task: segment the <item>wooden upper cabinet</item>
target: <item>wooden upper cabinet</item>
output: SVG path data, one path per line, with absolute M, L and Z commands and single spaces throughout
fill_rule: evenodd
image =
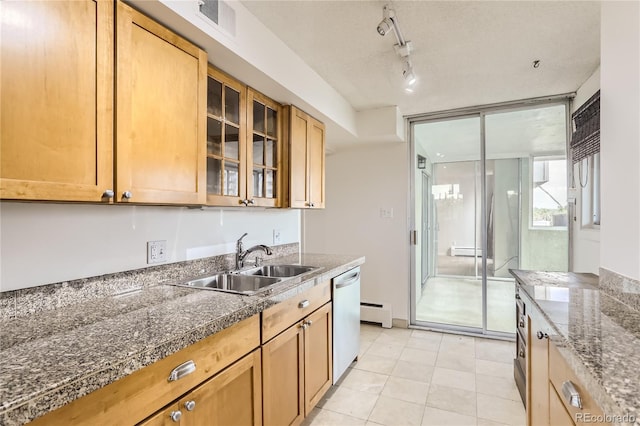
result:
M 324 124 L 295 107 L 290 106 L 289 121 L 289 206 L 296 208 L 325 208 L 325 128 Z
M 246 195 L 246 86 L 212 66 L 209 65 L 207 83 L 207 141 L 206 150 L 207 172 L 207 205 L 236 206 L 243 205 Z
M 101 201 L 104 192 L 113 188 L 112 168 L 113 140 L 113 2 L 109 0 L 83 1 L 0 1 L 0 118 L 0 199 L 70 201 Z
M 282 105 L 249 88 L 248 90 L 247 115 L 247 198 L 250 205 L 269 207 L 281 207 L 283 166 L 282 157 Z
M 204 204 L 206 200 L 206 135 L 207 57 L 204 51 L 142 14 L 119 1 L 117 5 L 116 106 L 116 201 L 169 204 Z

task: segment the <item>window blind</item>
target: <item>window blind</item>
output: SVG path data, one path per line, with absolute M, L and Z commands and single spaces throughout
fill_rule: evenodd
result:
M 600 91 L 597 91 L 594 95 L 572 114 L 572 119 L 574 131 L 571 140 L 571 144 L 573 163 L 576 163 L 587 157 L 600 152 Z

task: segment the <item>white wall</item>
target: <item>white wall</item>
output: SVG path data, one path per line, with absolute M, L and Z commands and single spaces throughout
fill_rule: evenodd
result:
M 601 7 L 601 206 L 602 215 L 600 253 L 601 267 L 634 279 L 640 279 L 640 87 L 640 2 L 614 2 L 604 1 Z
M 366 255 L 366 262 L 362 268 L 361 299 L 376 302 L 390 302 L 392 307 L 392 317 L 396 319 L 409 320 L 409 252 L 407 219 L 409 172 L 407 168 L 408 144 L 402 143 L 368 145 L 342 150 L 326 158 L 326 191 L 327 197 L 325 210 L 309 210 L 303 212 L 303 250 L 307 252 L 321 252 Z M 380 208 L 393 209 L 393 218 L 381 218 Z
M 245 239 L 246 246 L 273 243 L 273 228 L 281 230 L 281 244 L 300 242 L 300 214 L 298 210 L 258 209 L 236 210 L 208 209 L 202 210 L 179 207 L 51 204 L 1 202 L 0 207 L 0 292 L 146 267 L 146 241 L 167 240 L 168 263 L 234 252 L 236 240 L 245 232 L 250 233 Z
M 573 229 L 573 272 L 589 272 L 599 274 L 600 258 L 600 228 L 583 228 L 581 224 L 581 204 L 582 200 L 581 193 L 578 189 L 574 214 L 574 218 L 570 218 Z M 594 72 L 582 85 L 577 91 L 576 96 L 573 101 L 573 113 L 581 106 L 594 94 L 600 89 L 600 66 Z M 577 189 L 580 188 L 578 182 L 579 177 L 578 168 L 578 163 L 574 167 L 574 184 Z

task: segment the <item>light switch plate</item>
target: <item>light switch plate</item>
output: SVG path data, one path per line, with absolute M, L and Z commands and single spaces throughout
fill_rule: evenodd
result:
M 156 241 L 151 241 L 147 242 L 147 264 L 150 264 L 166 262 L 167 256 L 166 240 L 160 240 Z

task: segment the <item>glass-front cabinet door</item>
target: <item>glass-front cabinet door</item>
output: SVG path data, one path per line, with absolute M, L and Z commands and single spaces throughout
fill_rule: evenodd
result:
M 247 198 L 250 205 L 270 207 L 279 207 L 281 203 L 282 163 L 282 150 L 281 121 L 282 113 L 280 104 L 249 88 L 247 104 L 247 123 L 248 127 L 247 136 Z
M 208 73 L 207 96 L 207 205 L 236 206 L 246 204 L 246 154 L 245 135 L 246 87 L 242 84 L 213 67 L 209 66 Z

